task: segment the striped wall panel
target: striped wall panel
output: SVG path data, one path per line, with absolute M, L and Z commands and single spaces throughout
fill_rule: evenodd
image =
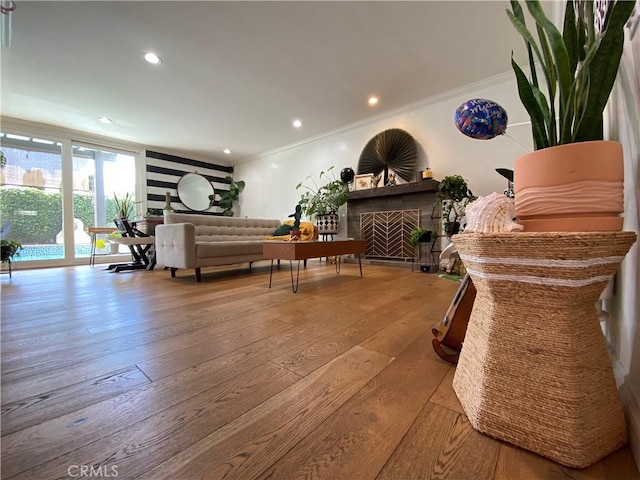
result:
M 148 150 L 144 153 L 146 157 L 146 176 L 147 208 L 158 209 L 164 209 L 166 192 L 170 192 L 171 200 L 171 206 L 179 213 L 193 213 L 183 205 L 178 197 L 176 188 L 179 180 L 185 173 L 197 173 L 203 175 L 213 184 L 215 191 L 215 198 L 214 205 L 207 211 L 198 213 L 217 215 L 222 215 L 222 210 L 218 207 L 219 193 L 223 191 L 228 191 L 230 182 L 226 180 L 225 176 L 233 176 L 233 167 L 229 166 L 214 164 Z

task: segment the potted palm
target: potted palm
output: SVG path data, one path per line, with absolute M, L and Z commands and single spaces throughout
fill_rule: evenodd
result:
M 299 204 L 302 208 L 302 213 L 310 217 L 316 216 L 319 234 L 324 235 L 333 234 L 337 234 L 339 224 L 337 212 L 339 208 L 347 202 L 349 194 L 348 185 L 341 180 L 335 178 L 333 171 L 333 165 L 325 171 L 321 171 L 317 183 L 310 175 L 296 186 L 296 189 L 302 189 L 306 190 L 301 196 Z M 324 179 L 327 183 L 320 183 Z
M 129 219 L 131 214 L 134 211 L 135 203 L 133 199 L 133 195 L 127 192 L 124 196 L 120 197 L 119 198 L 115 192 L 113 194 L 113 200 L 116 210 L 116 214 L 121 218 L 125 219 Z
M 624 28 L 636 2 L 622 1 L 598 2 L 579 0 L 567 0 L 562 34 L 545 14 L 538 0 L 526 0 L 526 7 L 534 21 L 538 37 L 538 42 L 526 26 L 523 10 L 517 0 L 511 0 L 511 8 L 507 12 L 512 24 L 524 39 L 529 53 L 530 79 L 512 58 L 520 99 L 530 116 L 535 151 L 517 159 L 514 168 L 515 207 L 519 221 L 527 231 L 571 231 L 618 230 L 622 229 L 623 189 L 623 161 L 621 144 L 603 140 L 603 112 L 614 84 L 624 45 Z M 546 95 L 538 79 L 538 71 L 543 75 L 540 82 L 546 84 Z

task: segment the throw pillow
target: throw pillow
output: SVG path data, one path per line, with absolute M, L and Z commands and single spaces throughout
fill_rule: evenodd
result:
M 292 225 L 284 225 L 284 224 L 280 226 L 275 230 L 274 235 L 275 236 L 289 235 L 292 229 Z

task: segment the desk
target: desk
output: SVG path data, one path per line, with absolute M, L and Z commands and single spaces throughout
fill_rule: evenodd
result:
M 96 248 L 96 238 L 98 234 L 108 234 L 118 232 L 118 229 L 114 227 L 88 227 L 84 230 L 91 236 L 91 249 L 90 260 L 89 265 L 93 266 L 95 264 Z
M 564 465 L 581 468 L 594 463 L 626 443 L 627 432 L 621 403 L 604 337 L 600 327 L 595 304 L 637 236 L 633 232 L 524 233 L 460 234 L 452 238 L 476 288 L 477 293 L 452 386 L 473 428 L 479 431 L 537 453 Z
M 361 254 L 366 252 L 366 242 L 361 240 L 317 241 L 263 241 L 263 255 L 265 259 L 271 259 L 271 265 L 269 287 L 270 289 L 272 284 L 273 260 L 290 260 L 291 279 L 293 292 L 297 294 L 299 276 L 300 260 L 306 260 L 310 258 L 318 258 L 332 256 L 339 256 L 336 260 L 336 273 L 340 273 L 340 255 L 353 254 L 357 254 L 360 268 L 360 276 L 362 276 Z M 296 281 L 294 285 L 292 260 L 298 260 Z

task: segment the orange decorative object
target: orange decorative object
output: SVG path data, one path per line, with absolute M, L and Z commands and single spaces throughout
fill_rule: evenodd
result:
M 623 211 L 623 183 L 624 173 L 622 144 L 611 141 L 592 141 L 562 145 L 539 150 L 523 156 L 515 160 L 514 175 L 515 205 L 518 221 L 526 231 L 540 232 L 547 231 L 620 231 L 624 222 L 620 215 Z

